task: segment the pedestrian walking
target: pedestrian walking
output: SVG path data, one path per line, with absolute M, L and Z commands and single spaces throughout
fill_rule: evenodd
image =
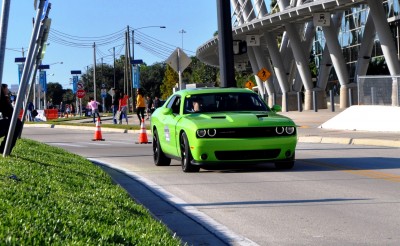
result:
M 141 88 L 138 88 L 137 91 L 136 105 L 138 120 L 139 118 L 139 124 L 144 120 L 144 116 L 146 104 L 145 103 L 144 94 Z
M 101 123 L 100 113 L 99 115 L 98 105 L 100 105 L 100 103 L 96 101 L 95 101 L 93 97 L 90 97 L 89 99 L 88 106 L 90 110 L 91 108 L 91 113 L 93 117 L 93 123 L 96 123 L 96 114 L 97 116 L 100 120 Z
M 27 106 L 27 111 L 28 121 L 30 122 L 34 121 L 33 112 L 35 108 L 34 107 L 34 106 L 33 102 L 29 102 Z
M 116 115 L 119 110 L 119 105 L 120 93 L 118 88 L 113 88 L 114 94 L 113 99 L 112 97 L 112 102 L 113 118 L 113 123 L 116 124 L 118 123 L 119 117 L 116 117 Z
M 155 98 L 153 102 L 153 113 L 158 107 L 162 106 L 160 105 L 161 103 L 158 96 L 155 96 Z
M 147 99 L 146 102 L 146 107 L 147 105 L 146 112 L 146 120 L 149 120 L 150 117 L 152 112 L 153 105 L 153 101 L 150 96 L 147 96 L 146 99 Z
M 118 110 L 120 111 L 119 122 L 117 123 L 122 124 L 122 118 L 125 117 L 126 121 L 127 125 L 128 124 L 127 109 L 129 97 L 122 92 L 120 94 L 119 104 L 119 108 Z
M 12 115 L 14 110 L 9 96 L 10 93 L 8 89 L 8 85 L 6 84 L 1 84 L 0 97 L 0 111 L 1 115 L 0 120 L 0 138 L 4 137 L 0 145 L 0 154 L 3 154 L 4 151 L 8 133 L 10 127 Z M 12 137 L 10 150 L 10 154 L 15 144 L 17 139 L 21 132 L 22 128 L 22 123 L 20 119 L 17 119 L 15 128 L 14 133 Z

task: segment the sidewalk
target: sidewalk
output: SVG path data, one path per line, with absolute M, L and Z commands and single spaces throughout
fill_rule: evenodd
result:
M 327 129 L 320 127 L 327 121 L 342 113 L 345 110 L 337 109 L 333 112 L 329 109 L 320 109 L 317 113 L 312 110 L 297 112 L 299 111 L 282 112 L 278 113 L 292 119 L 298 125 L 298 132 L 299 142 L 310 143 L 321 143 L 342 144 L 365 145 L 395 147 L 400 147 L 400 132 L 367 131 L 332 129 Z M 103 123 L 102 130 L 104 132 L 140 133 L 140 130 L 132 130 L 114 129 L 105 127 L 104 124 L 113 124 L 112 114 L 105 114 L 101 118 Z M 93 127 L 87 126 L 80 126 L 46 125 L 37 125 L 27 124 L 24 126 L 33 127 L 38 127 L 77 128 L 83 130 L 89 130 L 93 131 L 95 124 Z M 132 114 L 127 116 L 129 125 L 140 126 L 139 121 L 136 115 Z M 88 117 L 89 118 L 74 121 L 70 121 L 70 123 L 92 123 L 92 118 Z M 145 120 L 145 126 L 150 126 L 150 120 Z M 125 118 L 122 123 L 122 124 L 126 125 Z M 151 134 L 150 130 L 147 130 L 148 134 Z
M 299 142 L 312 143 L 321 143 L 342 144 L 365 145 L 395 147 L 400 147 L 400 132 L 366 131 L 326 129 L 319 127 L 324 123 L 341 113 L 344 110 L 337 110 L 333 112 L 329 109 L 324 109 L 317 112 L 311 111 L 306 111 L 300 112 L 296 111 L 286 112 L 281 112 L 280 114 L 290 117 L 298 126 L 298 130 Z

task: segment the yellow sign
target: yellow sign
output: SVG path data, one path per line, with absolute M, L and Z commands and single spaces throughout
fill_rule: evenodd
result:
M 246 82 L 245 87 L 251 90 L 254 86 L 255 86 L 253 82 L 249 80 L 249 81 Z
M 266 68 L 262 68 L 257 74 L 257 75 L 262 81 L 266 81 L 271 75 L 271 74 Z

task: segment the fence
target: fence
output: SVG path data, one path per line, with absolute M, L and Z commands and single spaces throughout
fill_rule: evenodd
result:
M 399 106 L 400 91 L 399 88 L 400 80 L 400 76 L 358 76 L 358 95 L 359 105 L 380 105 Z

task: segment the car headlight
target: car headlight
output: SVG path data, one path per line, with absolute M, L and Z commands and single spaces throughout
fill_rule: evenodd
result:
M 208 129 L 207 132 L 209 137 L 214 137 L 215 136 L 217 132 L 216 129 Z
M 276 127 L 276 129 L 275 129 L 277 134 L 279 135 L 283 134 L 285 130 L 284 127 Z
M 285 132 L 286 130 L 286 133 L 290 135 L 294 133 L 295 129 L 295 127 L 286 127 Z
M 204 138 L 207 132 L 205 129 L 200 129 L 196 131 L 197 136 L 202 138 L 203 136 Z

